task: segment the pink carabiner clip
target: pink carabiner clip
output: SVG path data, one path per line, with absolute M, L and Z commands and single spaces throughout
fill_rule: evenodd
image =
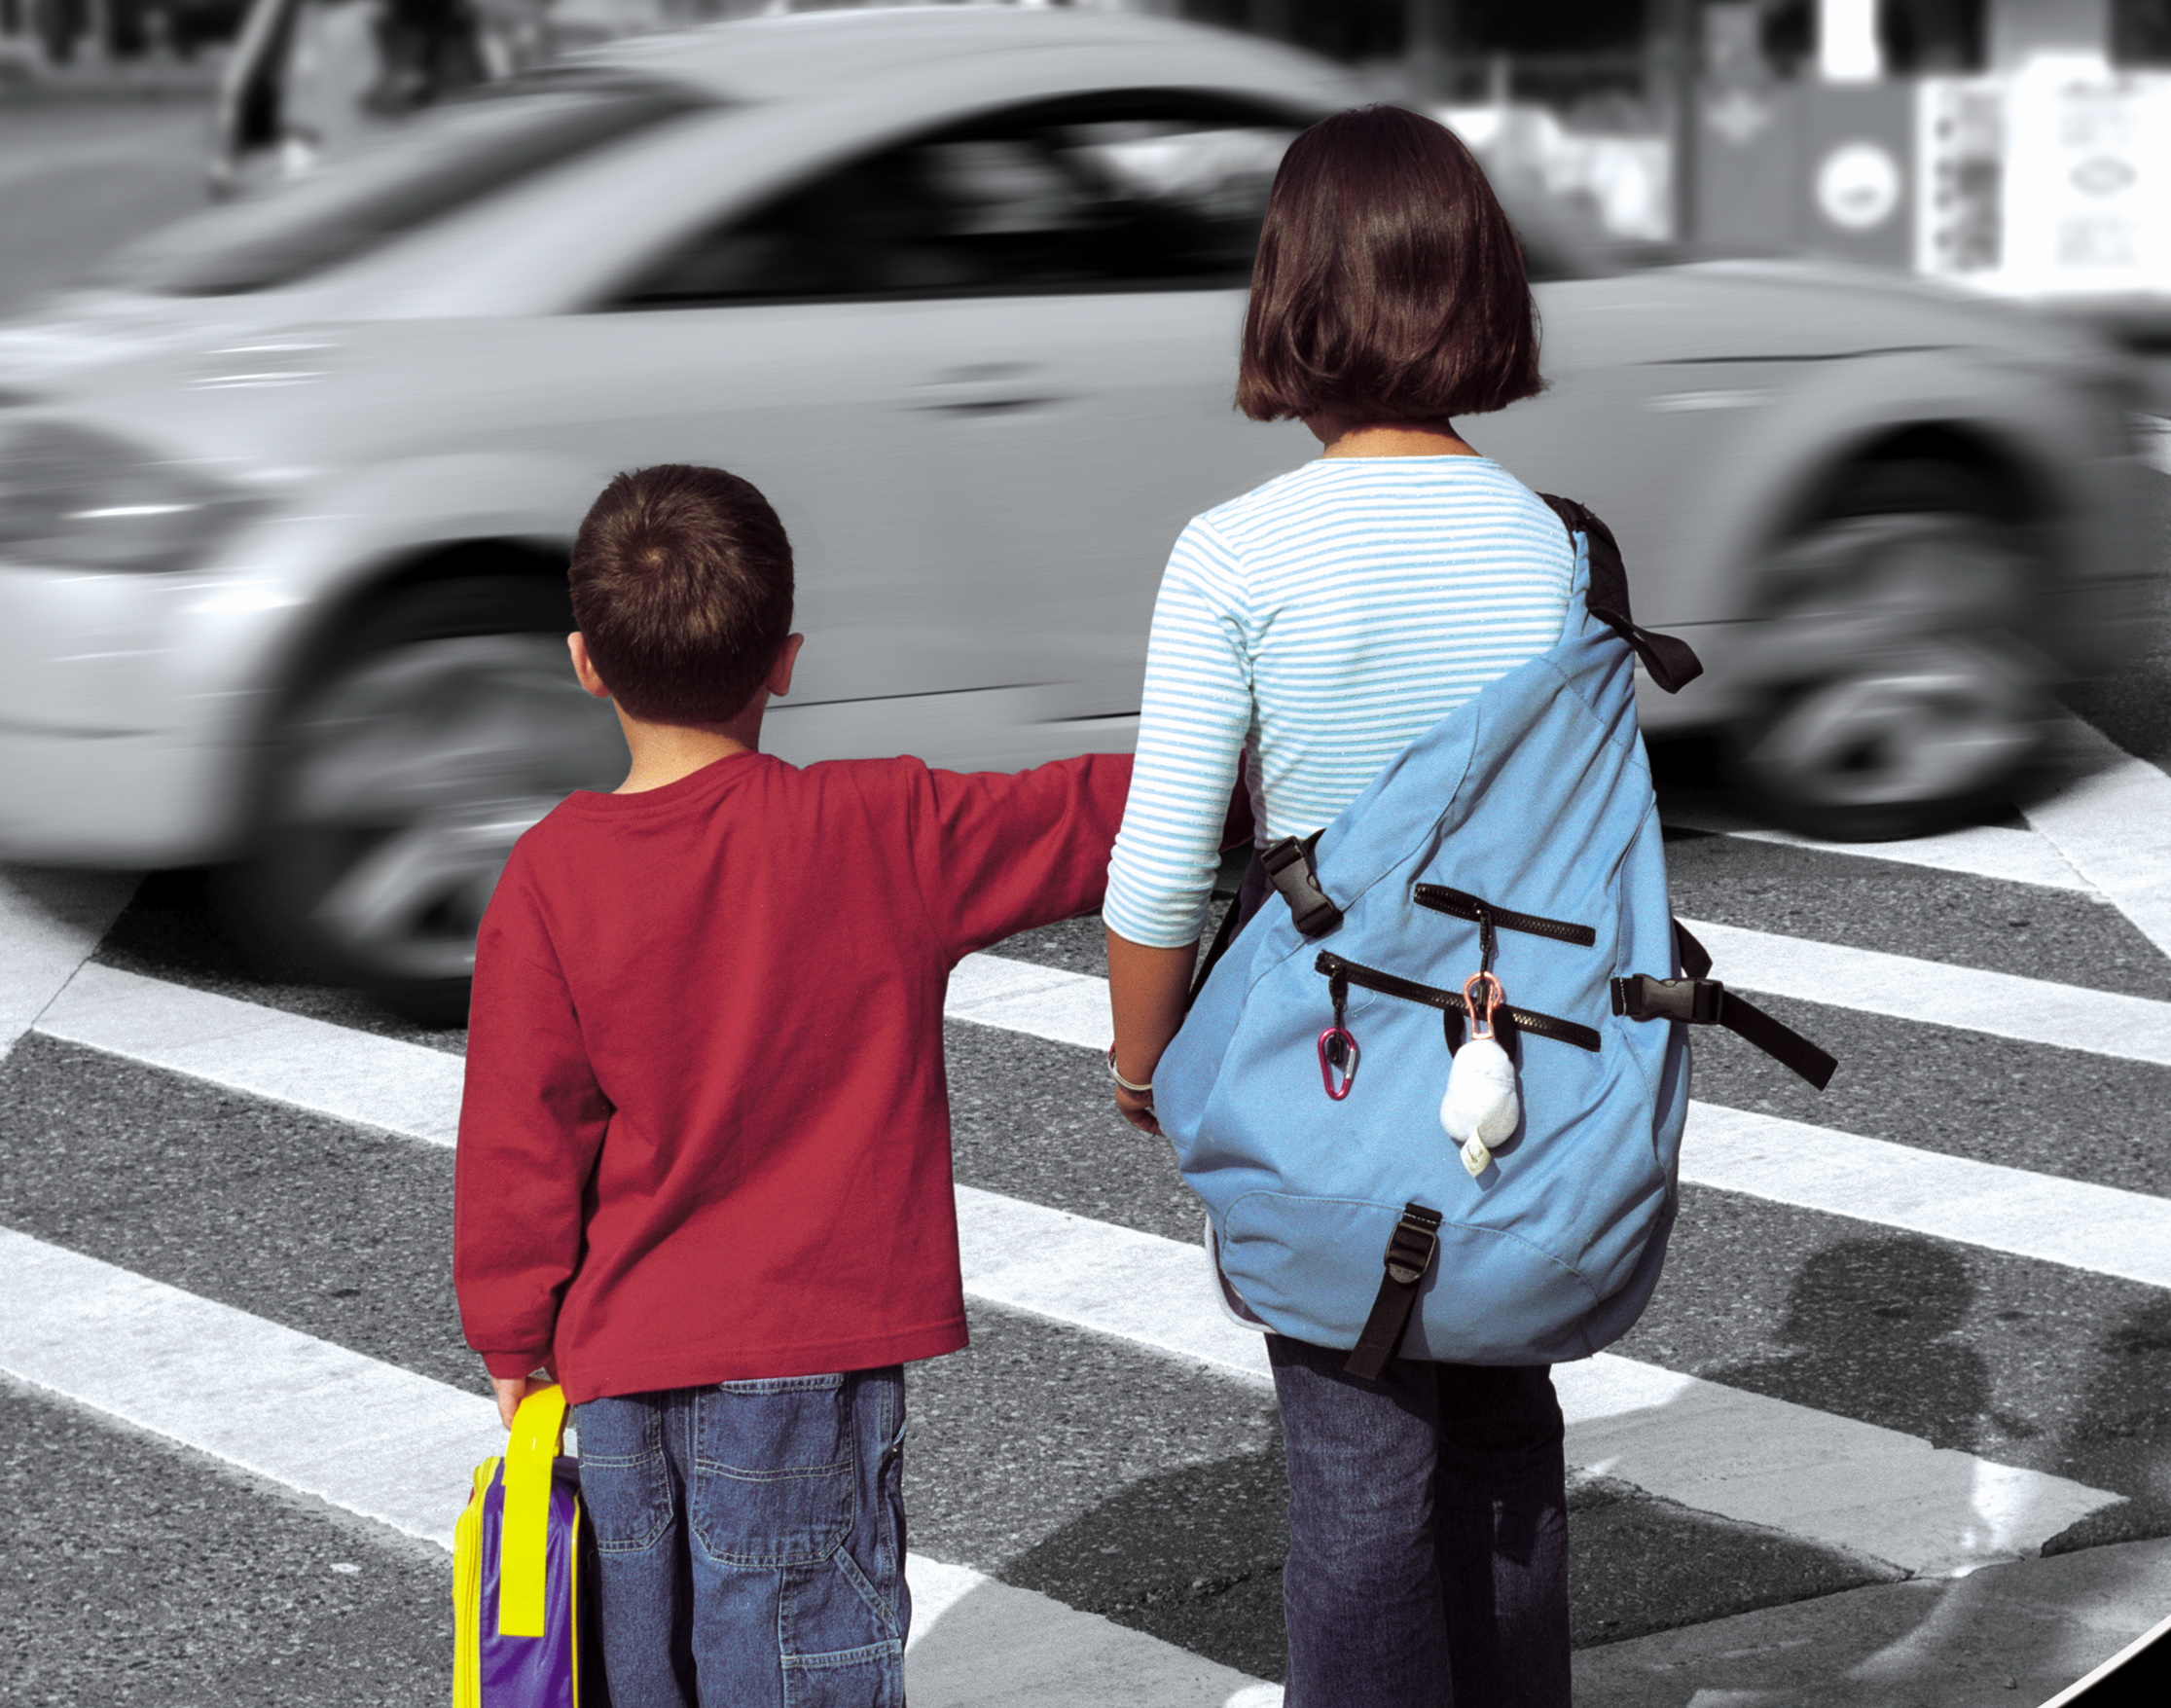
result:
M 1338 1023 L 1323 1030 L 1317 1040 L 1323 1090 L 1330 1099 L 1338 1102 L 1348 1098 L 1361 1056 L 1355 1036 Z
M 1471 1022 L 1471 1037 L 1492 1039 L 1493 1034 L 1492 1016 L 1504 1000 L 1504 992 L 1498 978 L 1489 971 L 1482 971 L 1467 978 L 1463 988 L 1464 1000 Z M 1475 991 L 1476 987 L 1484 987 L 1484 999 L 1481 1005 Z

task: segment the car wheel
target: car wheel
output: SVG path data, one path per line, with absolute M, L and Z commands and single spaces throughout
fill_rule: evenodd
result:
M 367 613 L 296 700 L 276 736 L 255 855 L 227 881 L 251 938 L 289 973 L 370 988 L 393 1009 L 427 1024 L 463 1024 L 478 924 L 513 842 L 575 787 L 613 787 L 626 772 L 627 752 L 609 707 L 587 696 L 573 679 L 563 645 L 570 619 L 562 588 L 511 577 L 474 577 L 407 589 Z
M 1748 678 L 1762 685 L 1731 734 L 1735 779 L 1762 813 L 1789 829 L 1829 840 L 1885 840 L 1933 834 L 1998 806 L 2042 745 L 2049 723 L 2048 664 L 2021 639 L 2042 575 L 2024 529 L 1977 514 L 1915 512 L 1829 518 L 1777 556 L 1771 612 L 1746 661 Z

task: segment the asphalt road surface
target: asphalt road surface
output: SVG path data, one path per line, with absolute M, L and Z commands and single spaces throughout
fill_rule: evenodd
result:
M 1921 844 L 1834 850 L 1759 833 L 1688 785 L 1668 795 L 1674 897 L 1734 981 L 1842 1058 L 1842 1075 L 1820 1097 L 1726 1036 L 1700 1041 L 1681 1220 L 1665 1281 L 1642 1325 L 1607 1358 L 1559 1372 L 1572 1426 L 1574 1629 L 1583 1663 L 1647 1634 L 1878 1582 L 2171 1533 L 2171 969 L 2170 732 L 2160 651 L 2075 703 L 2145 764 L 2081 741 L 2010 821 Z M 199 883 L 0 871 L 0 1704 L 345 1707 L 442 1701 L 451 1666 L 446 1534 L 491 1432 L 481 1367 L 460 1343 L 449 1283 L 450 1134 L 462 1036 L 409 1028 L 351 994 L 257 981 L 209 926 Z M 912 1371 L 908 1485 L 919 1606 L 915 1703 L 1269 1704 L 1278 1698 L 1283 1492 L 1274 1410 L 1253 1344 L 1213 1313 L 1195 1249 L 1200 1219 L 1162 1149 L 1114 1120 L 1097 1061 L 1099 922 L 1084 920 L 1003 944 L 959 969 L 948 1036 L 974 1346 Z M 32 170 L 23 115 L 0 109 L 0 301 L 47 284 L 195 196 L 197 114 L 146 105 L 105 123 L 44 116 Z
M 1685 790 L 1670 798 L 1674 896 L 1732 976 L 1846 1063 L 1821 1097 L 1723 1035 L 1700 1043 L 1681 1225 L 1658 1297 L 1614 1356 L 1560 1372 L 1572 1432 L 1575 1641 L 1586 1648 L 1911 1574 L 2171 1534 L 2171 1179 L 2159 1129 L 2171 1083 L 2171 956 L 2081 875 L 2130 855 L 2149 807 L 2171 808 L 2171 778 L 2135 763 L 2055 779 L 2033 818 L 1917 845 L 1844 851 L 1724 831 L 1723 808 Z M 0 1219 L 18 1285 L 0 1312 L 0 1456 L 10 1511 L 0 1700 L 33 1703 L 417 1703 L 442 1696 L 450 1659 L 443 1531 L 462 1491 L 424 1455 L 402 1467 L 431 1406 L 480 1408 L 483 1373 L 459 1341 L 448 1278 L 452 1118 L 462 1036 L 413 1030 L 347 993 L 257 983 L 216 935 L 192 879 L 104 880 L 12 874 L 13 982 L 45 981 L 0 1073 Z M 946 1631 L 1030 1653 L 1064 1607 L 1073 1649 L 1140 1702 L 1227 1702 L 1279 1677 L 1283 1490 L 1271 1396 L 1207 1297 L 1195 1246 L 1200 1220 L 1163 1151 L 1113 1119 L 1092 1047 L 1103 967 L 1094 920 L 1019 937 L 959 969 L 948 1036 L 975 1344 L 912 1371 L 909 1494 L 927 1631 L 915 1654 L 921 1701 L 978 1700 L 955 1680 L 973 1658 L 937 1648 Z M 363 1449 L 298 1445 L 313 1411 L 404 1380 L 391 1423 Z M 289 1368 L 301 1356 L 336 1361 L 314 1391 Z

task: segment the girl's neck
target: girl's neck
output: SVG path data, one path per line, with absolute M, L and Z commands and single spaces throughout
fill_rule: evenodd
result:
M 1480 454 L 1455 431 L 1452 422 L 1362 424 L 1335 417 L 1307 417 L 1306 424 L 1324 447 L 1321 455 L 1328 458 L 1463 455 L 1475 456 Z

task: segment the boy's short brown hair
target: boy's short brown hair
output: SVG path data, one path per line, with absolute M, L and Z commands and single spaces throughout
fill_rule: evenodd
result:
M 1521 243 L 1477 163 L 1453 132 L 1429 118 L 1393 106 L 1371 106 L 1339 113 L 1311 127 L 1290 143 L 1274 180 L 1257 252 L 1241 356 L 1237 405 L 1248 418 L 1266 420 L 1326 413 L 1353 417 L 1358 425 L 1436 421 L 1499 409 L 1540 390 L 1538 337 Z
M 617 476 L 592 506 L 577 534 L 568 574 L 573 614 L 596 669 L 622 709 L 637 718 L 662 723 L 710 725 L 725 722 L 743 709 L 770 671 L 790 631 L 793 607 L 793 559 L 786 531 L 763 494 L 747 481 L 720 469 L 667 463 Z

